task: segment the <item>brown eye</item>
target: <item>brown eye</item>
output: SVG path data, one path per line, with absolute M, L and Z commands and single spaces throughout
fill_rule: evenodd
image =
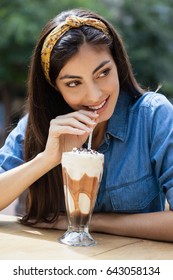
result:
M 98 77 L 102 78 L 103 77 L 107 76 L 109 73 L 111 69 L 109 68 L 106 69 L 99 74 Z
M 80 84 L 82 84 L 78 81 L 72 81 L 65 84 L 67 85 L 65 86 L 73 88 L 79 85 Z

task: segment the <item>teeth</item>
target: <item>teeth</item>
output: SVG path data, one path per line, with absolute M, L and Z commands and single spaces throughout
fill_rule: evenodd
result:
M 97 110 L 101 108 L 105 105 L 106 101 L 105 99 L 100 105 L 96 106 L 89 106 L 88 108 L 93 110 Z

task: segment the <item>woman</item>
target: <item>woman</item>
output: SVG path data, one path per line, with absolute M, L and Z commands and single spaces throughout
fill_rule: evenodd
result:
M 173 188 L 173 107 L 165 97 L 160 94 L 144 91 L 135 80 L 123 43 L 114 28 L 104 19 L 95 13 L 80 9 L 76 9 L 62 13 L 49 22 L 43 30 L 37 44 L 32 58 L 28 83 L 28 113 L 19 123 L 17 127 L 9 136 L 4 146 L 0 152 L 1 167 L 0 184 L 0 209 L 6 207 L 23 192 L 28 189 L 29 193 L 27 202 L 26 213 L 22 223 L 54 228 L 66 230 L 67 222 L 64 213 L 64 201 L 61 165 L 61 156 L 63 151 L 68 151 L 75 147 L 86 146 L 89 134 L 94 130 L 92 148 L 104 153 L 105 159 L 104 172 L 91 224 L 91 230 L 119 235 L 169 241 L 173 241 L 173 211 L 165 211 L 165 196 L 172 210 L 173 208 L 172 192 Z

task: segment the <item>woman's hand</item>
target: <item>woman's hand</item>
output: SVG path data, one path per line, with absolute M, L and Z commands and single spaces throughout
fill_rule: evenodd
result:
M 48 157 L 46 158 L 52 160 L 53 167 L 60 163 L 61 161 L 62 152 L 71 150 L 75 147 L 79 148 L 84 144 L 92 130 L 96 126 L 98 122 L 98 114 L 90 111 L 81 110 L 61 116 L 59 116 L 51 121 L 50 125 L 48 138 L 44 154 Z

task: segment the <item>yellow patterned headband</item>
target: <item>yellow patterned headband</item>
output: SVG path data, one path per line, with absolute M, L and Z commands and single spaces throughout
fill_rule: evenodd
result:
M 92 26 L 93 27 L 100 30 L 107 35 L 109 35 L 109 33 L 108 29 L 105 24 L 101 21 L 97 19 L 93 18 L 85 18 L 74 16 L 70 16 L 65 20 L 67 21 L 63 22 L 52 30 L 48 35 L 44 41 L 41 53 L 41 61 L 45 76 L 48 82 L 51 84 L 50 77 L 49 78 L 50 63 L 50 59 L 51 53 L 53 48 L 57 42 L 66 32 L 72 28 L 78 28 L 84 25 Z

